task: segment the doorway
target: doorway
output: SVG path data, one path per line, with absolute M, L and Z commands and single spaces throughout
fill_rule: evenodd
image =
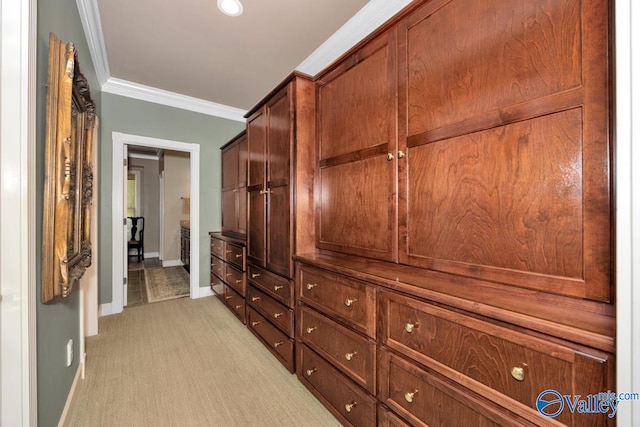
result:
M 125 208 L 124 203 L 125 174 L 123 169 L 125 154 L 129 145 L 147 147 L 184 152 L 189 154 L 190 174 L 190 206 L 189 219 L 191 230 L 190 248 L 191 258 L 191 274 L 189 280 L 190 298 L 199 298 L 199 245 L 199 209 L 200 203 L 199 198 L 200 174 L 199 170 L 200 160 L 200 148 L 198 144 L 188 143 L 113 132 L 112 137 L 113 142 L 112 187 L 113 192 L 112 205 L 112 301 L 106 312 L 103 308 L 103 314 L 113 314 L 122 312 L 126 301 L 126 277 L 127 270 L 126 255 L 126 224 L 122 221 Z

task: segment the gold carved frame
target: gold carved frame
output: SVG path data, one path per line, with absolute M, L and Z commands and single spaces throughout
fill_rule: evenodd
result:
M 80 70 L 74 45 L 70 43 L 63 43 L 55 34 L 51 33 L 49 43 L 49 57 L 46 134 L 43 238 L 42 303 L 48 303 L 58 296 L 67 297 L 91 263 L 90 220 L 90 208 L 93 190 L 92 145 L 96 114 L 95 105 L 91 98 L 89 85 Z

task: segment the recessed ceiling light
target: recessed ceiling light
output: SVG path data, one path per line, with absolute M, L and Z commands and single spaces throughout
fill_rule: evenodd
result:
M 229 16 L 238 16 L 242 14 L 243 10 L 242 3 L 238 0 L 217 0 L 217 5 L 220 10 L 225 14 Z

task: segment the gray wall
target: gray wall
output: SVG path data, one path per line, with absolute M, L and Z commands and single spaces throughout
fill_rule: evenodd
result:
M 57 426 L 78 366 L 79 356 L 79 295 L 75 291 L 70 297 L 63 299 L 59 298 L 46 305 L 40 303 L 39 296 L 36 311 L 37 320 L 38 426 Z M 100 93 L 95 71 L 88 48 L 77 9 L 76 0 L 38 1 L 37 34 L 37 59 L 36 118 L 37 122 L 36 137 L 36 242 L 42 242 L 42 232 L 46 115 L 47 84 L 48 74 L 48 45 L 49 33 L 53 32 L 65 42 L 73 42 L 78 52 L 78 57 L 82 72 L 88 78 L 92 95 L 100 116 Z M 41 290 L 42 268 L 42 249 L 38 243 L 36 256 L 37 260 L 36 277 L 39 295 Z M 69 339 L 74 341 L 74 360 L 71 367 L 66 367 L 66 345 Z
M 221 222 L 220 217 L 220 147 L 246 127 L 244 123 L 219 118 L 110 94 L 102 93 L 100 141 L 99 222 L 99 302 L 102 304 L 112 302 L 112 226 L 111 222 L 112 182 L 112 131 L 121 133 L 200 144 L 200 264 L 199 281 L 201 287 L 209 286 L 210 252 L 208 231 L 219 231 Z

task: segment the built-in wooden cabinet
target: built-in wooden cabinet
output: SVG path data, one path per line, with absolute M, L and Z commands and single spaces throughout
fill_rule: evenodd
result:
M 315 249 L 313 182 L 315 167 L 315 86 L 309 76 L 293 73 L 247 114 L 248 170 L 248 183 L 247 258 L 249 263 L 250 305 L 248 326 L 292 373 L 295 365 L 293 320 L 294 316 L 293 265 L 292 255 L 297 251 L 307 252 Z
M 210 259 L 210 285 L 213 292 L 238 318 L 242 323 L 246 323 L 247 316 L 246 311 L 247 279 L 246 268 L 247 270 L 245 240 L 225 236 L 221 233 L 217 232 L 210 232 L 210 246 L 211 250 Z
M 190 267 L 190 227 L 181 224 L 180 231 L 180 257 L 181 261 L 188 271 Z
M 246 237 L 247 210 L 247 144 L 246 131 L 243 131 L 221 148 L 222 168 L 222 234 L 243 239 Z

